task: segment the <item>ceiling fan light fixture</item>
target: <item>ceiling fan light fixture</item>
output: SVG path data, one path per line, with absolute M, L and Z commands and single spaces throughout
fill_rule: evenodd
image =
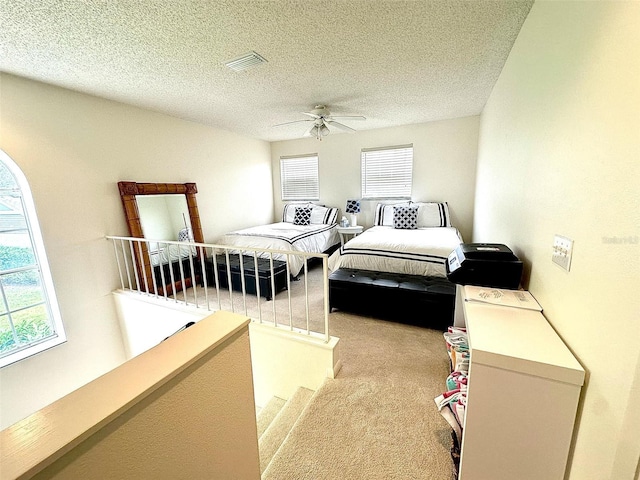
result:
M 337 118 L 345 118 L 351 120 L 365 120 L 365 116 L 341 116 L 333 117 L 328 108 L 324 105 L 316 105 L 314 109 L 308 112 L 300 112 L 305 115 L 313 118 L 311 119 L 307 118 L 305 119 L 282 123 L 273 126 L 287 125 L 302 122 L 313 122 L 313 125 L 309 129 L 304 132 L 303 137 L 314 137 L 319 140 L 322 140 L 322 137 L 329 135 L 332 131 L 328 125 L 350 132 L 355 132 L 356 130 L 335 120 Z
M 267 60 L 263 57 L 254 51 L 251 51 L 243 55 L 227 62 L 224 62 L 226 66 L 235 71 L 242 71 L 247 69 L 267 62 Z

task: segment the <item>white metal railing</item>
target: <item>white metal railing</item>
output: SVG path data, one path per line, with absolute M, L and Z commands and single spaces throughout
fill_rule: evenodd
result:
M 107 236 L 113 245 L 122 289 L 163 300 L 205 309 L 209 311 L 222 310 L 241 313 L 260 323 L 267 323 L 301 334 L 322 338 L 325 342 L 329 341 L 329 314 L 328 255 L 323 254 L 189 242 L 181 242 L 117 236 Z M 290 264 L 295 257 L 302 262 L 302 269 L 293 278 Z M 322 276 L 319 280 L 317 275 L 310 277 L 310 267 L 315 272 L 321 262 Z M 310 292 L 315 302 L 310 305 Z

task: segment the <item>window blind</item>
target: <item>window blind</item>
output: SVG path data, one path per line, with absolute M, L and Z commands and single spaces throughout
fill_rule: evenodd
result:
M 281 157 L 280 161 L 281 179 L 281 188 L 282 200 L 319 200 L 318 154 L 301 156 L 291 157 Z
M 413 145 L 363 149 L 361 154 L 362 198 L 411 198 L 412 179 Z

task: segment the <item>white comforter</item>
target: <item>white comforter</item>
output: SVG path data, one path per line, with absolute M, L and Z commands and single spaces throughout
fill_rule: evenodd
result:
M 340 250 L 335 252 L 329 259 L 329 269 L 334 270 L 341 268 L 351 268 L 355 269 L 440 277 L 446 277 L 445 263 L 448 256 L 462 241 L 457 229 L 453 227 L 440 227 L 422 228 L 410 230 L 383 226 L 374 226 L 347 242 Z
M 152 246 L 154 249 L 149 250 L 149 255 L 152 265 L 155 266 L 162 265 L 183 259 L 189 258 L 189 256 L 195 257 L 197 252 L 195 247 L 189 247 L 188 245 L 166 244 L 159 242 Z
M 253 248 L 279 250 L 296 252 L 321 253 L 340 242 L 337 231 L 337 224 L 328 225 L 324 224 L 298 225 L 287 222 L 279 222 L 272 224 L 253 227 L 228 233 L 221 238 L 220 243 L 224 245 Z M 290 273 L 295 276 L 299 274 L 304 264 L 304 258 L 296 255 L 274 254 L 274 259 L 286 261 L 288 256 Z M 268 257 L 268 254 L 263 254 L 262 257 Z

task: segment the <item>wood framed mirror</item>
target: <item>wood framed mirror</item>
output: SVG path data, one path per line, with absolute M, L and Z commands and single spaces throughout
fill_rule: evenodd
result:
M 153 196 L 163 199 L 167 196 L 184 196 L 190 226 L 186 226 L 186 215 L 183 215 L 187 232 L 190 227 L 190 236 L 195 243 L 204 243 L 202 230 L 196 198 L 197 188 L 196 183 L 142 183 L 126 181 L 120 181 L 118 185 L 130 237 L 160 240 L 174 240 L 170 238 L 156 238 L 145 236 L 144 222 L 141 215 L 142 200 L 147 200 Z M 140 279 L 140 288 L 151 293 L 156 292 L 160 295 L 172 295 L 191 286 L 199 280 L 199 270 L 201 249 L 196 247 L 193 257 L 193 273 L 190 267 L 191 263 L 187 264 L 190 268 L 182 268 L 183 276 L 180 272 L 179 263 L 190 259 L 171 261 L 171 255 L 167 255 L 169 259 L 165 264 L 154 257 L 155 261 L 150 258 L 155 252 L 150 252 L 148 243 L 144 242 L 134 246 L 135 265 Z M 159 269 L 163 269 L 165 281 L 162 282 L 162 276 Z M 172 283 L 170 269 L 174 271 Z M 152 284 L 155 277 L 155 285 Z

